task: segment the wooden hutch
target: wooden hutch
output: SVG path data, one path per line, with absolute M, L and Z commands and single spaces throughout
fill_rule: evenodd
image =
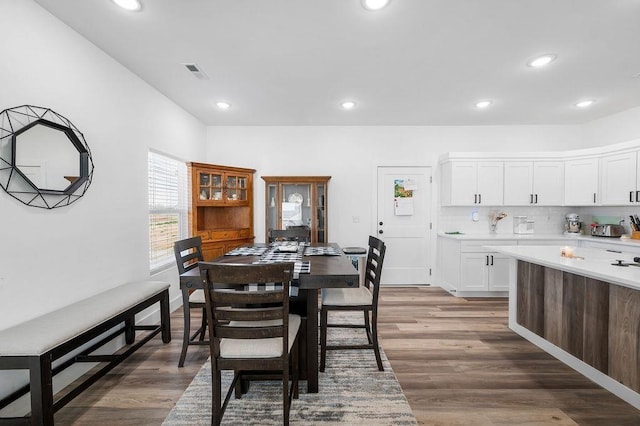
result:
M 328 189 L 329 176 L 261 176 L 265 183 L 265 208 L 266 230 L 265 241 L 268 241 L 270 229 L 285 229 L 292 226 L 307 226 L 311 230 L 311 243 L 328 243 L 327 211 Z
M 252 244 L 254 240 L 253 211 L 253 181 L 254 169 L 241 168 L 191 162 L 187 164 L 192 196 L 189 211 L 189 227 L 191 236 L 202 236 L 202 247 L 205 260 L 211 260 L 239 246 L 246 244 Z

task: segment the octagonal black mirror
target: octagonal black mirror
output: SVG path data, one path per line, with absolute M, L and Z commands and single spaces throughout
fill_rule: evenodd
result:
M 93 172 L 93 162 L 89 148 L 82 134 L 69 120 L 49 109 L 35 106 L 25 105 L 1 111 L 0 116 L 0 184 L 7 193 L 25 204 L 36 207 L 51 209 L 68 205 L 82 197 L 91 183 Z

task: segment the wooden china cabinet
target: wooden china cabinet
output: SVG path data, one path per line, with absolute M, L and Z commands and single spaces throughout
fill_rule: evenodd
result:
M 265 241 L 268 241 L 270 229 L 286 229 L 293 226 L 308 226 L 311 231 L 311 243 L 328 243 L 327 209 L 328 191 L 328 182 L 331 176 L 261 176 L 265 183 L 265 207 L 266 229 Z
M 191 162 L 187 164 L 192 196 L 189 212 L 189 228 L 192 236 L 202 236 L 202 247 L 205 260 L 210 260 L 222 255 L 226 252 L 244 244 L 252 244 L 254 240 L 253 211 L 253 176 L 256 170 Z

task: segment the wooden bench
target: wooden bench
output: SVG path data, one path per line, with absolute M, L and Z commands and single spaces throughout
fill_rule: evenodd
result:
M 30 391 L 31 405 L 31 417 L 1 418 L 0 424 L 16 424 L 53 425 L 55 412 L 65 405 L 158 333 L 162 333 L 162 342 L 167 343 L 171 341 L 170 327 L 168 283 L 157 281 L 142 281 L 125 284 L 4 330 L 0 330 L 0 370 L 29 369 L 29 384 L 0 400 L 0 410 Z M 83 380 L 55 401 L 52 388 L 53 376 L 77 362 L 95 362 L 106 364 L 91 371 L 91 375 Z M 135 325 L 135 314 L 159 302 L 161 318 L 160 324 L 148 326 Z M 115 355 L 89 355 L 94 351 L 124 332 L 126 346 Z M 62 358 L 99 337 L 98 341 L 67 359 L 61 360 L 59 365 L 52 366 L 53 362 Z M 135 343 L 135 330 L 150 331 L 143 338 Z

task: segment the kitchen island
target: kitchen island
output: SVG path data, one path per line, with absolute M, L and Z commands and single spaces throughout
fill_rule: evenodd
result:
M 516 259 L 510 263 L 509 282 L 509 327 L 517 333 L 640 410 L 640 266 L 613 266 L 620 261 L 624 264 L 633 262 L 633 254 L 612 252 L 588 247 L 568 248 L 574 257 L 561 257 L 562 246 L 491 246 L 492 250 Z

